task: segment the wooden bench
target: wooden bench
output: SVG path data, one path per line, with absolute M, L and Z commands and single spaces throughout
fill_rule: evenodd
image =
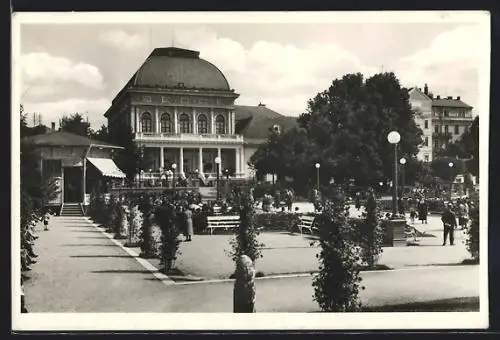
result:
M 302 215 L 301 217 L 300 215 L 300 221 L 298 225 L 299 231 L 300 229 L 301 234 L 303 233 L 303 229 L 305 229 L 309 230 L 310 233 L 313 234 L 313 229 L 317 229 L 318 228 L 314 227 L 314 221 L 315 217 L 313 216 L 306 216 Z
M 223 228 L 227 231 L 230 228 L 235 228 L 239 227 L 240 221 L 240 217 L 235 215 L 236 216 L 208 216 L 207 219 L 207 227 L 209 230 L 211 236 L 213 233 L 213 229 L 219 228 Z

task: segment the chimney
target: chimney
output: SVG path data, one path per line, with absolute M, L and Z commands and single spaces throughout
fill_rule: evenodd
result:
M 55 131 L 55 122 L 52 122 L 51 125 L 51 131 Z
M 439 99 L 437 100 L 441 99 L 440 96 L 441 95 L 437 95 L 436 99 Z
M 461 100 L 461 97 L 459 96 L 458 95 L 456 100 L 458 101 Z
M 428 86 L 426 83 L 424 86 L 424 94 L 428 95 Z
M 450 100 L 454 97 L 451 96 L 448 96 L 447 99 Z

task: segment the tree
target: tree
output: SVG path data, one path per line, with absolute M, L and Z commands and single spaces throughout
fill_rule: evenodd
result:
M 129 181 L 133 181 L 138 173 L 143 167 L 143 159 L 141 150 L 134 141 L 134 134 L 131 128 L 128 124 L 121 121 L 108 130 L 108 142 L 117 146 L 121 146 L 125 149 L 120 151 L 114 156 L 114 160 L 120 169 L 122 169 L 126 175 Z M 104 134 L 103 126 L 100 133 Z
M 94 140 L 105 142 L 108 142 L 109 140 L 109 134 L 107 126 L 103 125 L 101 125 L 100 129 L 96 131 L 90 129 L 90 138 Z
M 479 176 L 479 115 L 474 120 L 471 125 L 460 137 L 457 141 L 449 145 L 445 153 L 447 156 L 454 157 L 458 157 L 466 160 L 466 170 L 475 176 Z
M 297 119 L 301 129 L 292 130 L 277 137 L 271 136 L 269 142 L 258 150 L 251 161 L 258 170 L 266 170 L 275 166 L 279 174 L 292 174 L 295 180 L 308 181 L 314 176 L 316 162 L 321 163 L 320 182 L 326 185 L 332 176 L 336 183 L 346 184 L 353 178 L 357 186 L 372 186 L 379 182 L 392 177 L 394 162 L 393 146 L 387 142 L 387 133 L 396 129 L 402 137 L 398 147 L 400 155 L 409 158 L 415 157 L 422 142 L 422 132 L 414 123 L 414 114 L 409 103 L 407 90 L 401 87 L 399 81 L 393 73 L 377 74 L 365 81 L 362 74 L 346 74 L 342 79 L 335 79 L 329 88 L 308 101 L 308 110 Z
M 33 127 L 29 127 L 27 123 L 28 116 L 29 115 L 24 113 L 24 108 L 22 104 L 21 103 L 20 110 L 20 137 L 22 138 L 36 135 L 40 134 L 45 133 L 48 129 L 45 125 L 41 124 L 38 125 Z
M 72 133 L 87 137 L 90 137 L 90 133 L 91 131 L 89 123 L 85 121 L 82 115 L 78 113 L 68 116 L 64 116 L 61 120 L 60 127 L 61 125 L 61 130 Z
M 313 278 L 314 300 L 317 301 L 322 311 L 329 312 L 350 312 L 359 310 L 361 304 L 358 297 L 361 282 L 360 271 L 358 263 L 360 259 L 359 249 L 356 245 L 355 238 L 357 231 L 350 224 L 345 210 L 346 202 L 344 193 L 338 188 L 325 203 L 325 207 L 321 215 L 316 216 L 319 235 L 320 252 L 317 256 L 320 262 L 318 275 Z
M 440 178 L 446 182 L 448 182 L 455 178 L 457 175 L 463 173 L 465 170 L 465 163 L 461 160 L 454 158 L 444 157 L 434 159 L 431 163 L 432 174 L 436 177 Z M 450 163 L 454 163 L 452 167 L 449 166 Z

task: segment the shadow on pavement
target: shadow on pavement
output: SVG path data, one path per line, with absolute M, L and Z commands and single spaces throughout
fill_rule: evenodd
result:
M 92 273 L 105 274 L 123 273 L 124 274 L 150 274 L 159 272 L 158 270 L 154 271 L 142 270 L 97 270 L 95 271 L 91 271 Z
M 80 236 L 76 238 L 80 239 L 108 239 L 103 235 L 101 236 Z
M 130 258 L 133 256 L 127 255 L 72 255 L 69 257 L 74 258 Z
M 106 247 L 116 247 L 116 245 L 114 244 L 64 244 L 61 246 L 70 247 Z
M 94 230 L 87 230 L 81 229 L 83 230 L 76 230 L 72 232 L 79 233 L 101 233 L 100 231 Z

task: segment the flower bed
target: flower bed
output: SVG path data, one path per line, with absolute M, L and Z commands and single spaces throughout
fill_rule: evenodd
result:
M 288 232 L 298 231 L 297 226 L 300 221 L 300 215 L 291 213 L 277 212 L 279 213 L 263 213 L 255 215 L 255 219 L 256 227 L 263 231 L 290 231 Z

